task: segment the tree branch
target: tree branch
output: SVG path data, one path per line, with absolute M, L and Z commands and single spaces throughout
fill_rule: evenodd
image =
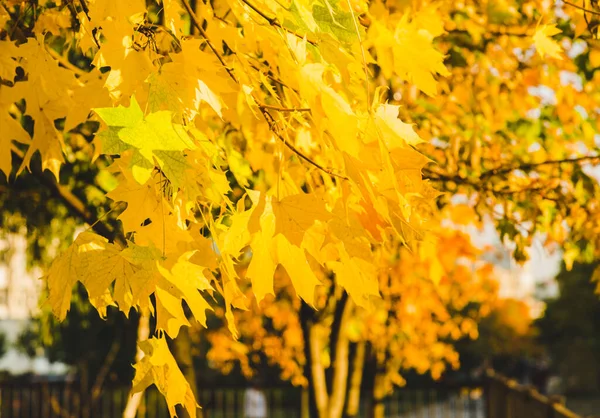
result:
M 570 2 L 571 1 L 563 0 L 563 3 L 578 9 L 591 14 L 600 16 L 600 12 L 595 11 L 587 9 L 586 8 Z
M 237 78 L 233 73 L 232 69 L 227 66 L 223 58 L 214 46 L 208 37 L 206 32 L 199 21 L 190 5 L 188 0 L 181 0 L 188 13 L 189 14 L 193 24 L 205 40 L 207 44 L 211 50 L 236 84 L 240 84 Z
M 257 103 L 259 107 L 270 110 L 272 110 L 280 112 L 311 112 L 311 108 L 290 108 L 280 107 Z
M 334 375 L 334 371 L 337 357 L 337 346 L 342 326 L 342 318 L 345 311 L 345 308 L 348 302 L 348 296 L 347 292 L 343 291 L 341 296 L 335 305 L 332 324 L 331 323 L 329 350 L 330 348 L 331 363 L 333 367 L 326 371 L 326 382 L 328 391 L 332 391 Z M 332 283 L 331 287 L 335 289 L 337 286 Z M 335 296 L 329 296 L 336 300 Z
M 294 31 L 283 26 L 279 23 L 275 17 L 271 18 L 247 0 L 240 0 L 258 14 L 264 19 L 271 25 L 279 28 L 301 39 L 306 39 L 306 41 L 315 46 L 318 45 L 318 42 L 307 38 L 307 37 L 299 34 Z
M 543 162 L 537 163 L 524 163 L 516 165 L 500 167 L 483 172 L 480 177 L 483 179 L 495 176 L 509 173 L 513 171 L 520 170 L 527 171 L 539 167 L 547 165 L 555 165 L 570 164 L 595 161 L 600 161 L 600 156 L 584 156 L 582 157 L 572 158 L 570 159 L 568 158 L 560 160 L 548 160 Z
M 329 412 L 331 418 L 340 418 L 342 415 L 346 397 L 346 392 L 348 380 L 349 358 L 349 340 L 346 332 L 340 331 L 345 329 L 353 309 L 353 302 L 347 298 L 343 308 L 343 312 L 339 320 L 340 324 L 338 330 L 337 341 L 335 345 L 335 360 L 332 365 L 334 369 L 332 387 L 329 404 Z
M 110 241 L 115 242 L 124 247 L 127 245 L 125 238 L 120 232 L 116 231 L 90 211 L 82 201 L 67 187 L 56 182 L 37 167 L 30 168 L 31 174 L 67 207 L 71 213 L 86 223 L 98 234 Z M 12 150 L 22 159 L 24 155 L 16 150 Z
M 568 164 L 576 164 L 596 161 L 600 161 L 600 156 L 582 156 L 584 157 L 570 158 L 559 160 L 550 160 L 538 163 L 524 163 L 511 166 L 502 166 L 482 172 L 477 182 L 457 174 L 448 174 L 442 173 L 426 168 L 422 169 L 424 179 L 439 182 L 454 182 L 458 184 L 467 185 L 482 190 L 491 192 L 497 194 L 515 194 L 530 191 L 536 191 L 543 190 L 545 187 L 530 187 L 518 190 L 508 189 L 496 189 L 487 186 L 485 181 L 492 177 L 508 174 L 515 170 L 530 171 L 536 168 L 544 166 Z
M 324 167 L 317 163 L 297 149 L 294 145 L 289 143 L 279 132 L 271 115 L 268 113 L 267 108 L 258 105 L 260 110 L 270 129 L 276 136 L 287 147 L 302 159 L 331 176 L 348 180 L 347 177 L 335 173 L 331 170 Z M 208 37 L 206 32 L 201 25 L 194 13 L 188 1 L 189 0 L 182 0 L 184 6 L 189 14 L 194 25 L 205 39 L 209 47 L 214 54 L 227 71 L 229 75 L 236 84 L 240 84 L 232 69 L 227 66 L 223 58 L 212 44 Z M 257 104 L 260 103 L 253 94 L 252 97 Z M 245 0 L 241 0 L 245 3 L 249 5 Z M 253 10 L 258 11 L 252 5 Z M 281 27 L 277 22 L 277 26 Z
M 59 63 L 60 64 L 66 68 L 69 69 L 79 76 L 82 76 L 88 73 L 73 64 L 67 59 L 51 48 L 46 48 L 46 49 L 52 57 L 56 59 Z

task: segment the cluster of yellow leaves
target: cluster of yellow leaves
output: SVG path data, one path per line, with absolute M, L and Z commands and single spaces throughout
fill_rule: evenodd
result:
M 204 324 L 209 294 L 217 291 L 224 299 L 229 330 L 237 337 L 233 309 L 248 309 L 248 300 L 239 285 L 248 278 L 259 300 L 273 291 L 273 276 L 278 266 L 286 270 L 297 295 L 313 306 L 319 271 L 328 267 L 359 306 L 369 306 L 378 295 L 377 274 L 372 262 L 371 247 L 399 242 L 415 245 L 433 214 L 435 191 L 420 176 L 427 159 L 412 148 L 421 141 L 412 126 L 398 119 L 399 106 L 385 103 L 382 91 L 370 88 L 371 49 L 377 55 L 394 57 L 384 66 L 431 95 L 435 90 L 435 74 L 446 74 L 441 53 L 435 51 L 432 41 L 441 31 L 428 17 L 372 15 L 373 30 L 366 30 L 353 11 L 341 2 L 293 1 L 290 7 L 258 0 L 223 0 L 191 10 L 187 1 L 164 1 L 158 12 L 164 25 L 151 23 L 152 12 L 143 1 L 118 2 L 95 0 L 80 5 L 48 4 L 30 14 L 36 38 L 22 34 L 0 41 L 0 73 L 1 169 L 7 176 L 12 172 L 11 150 L 21 159 L 17 172 L 29 166 L 37 153 L 43 168 L 51 170 L 58 181 L 72 139 L 83 123 L 94 119 L 102 124 L 93 142 L 95 159 L 109 157 L 111 174 L 117 186 L 106 195 L 123 211 L 119 214 L 126 243 L 112 243 L 90 231 L 80 234 L 67 252 L 59 256 L 46 276 L 50 292 L 49 304 L 60 319 L 67 314 L 70 292 L 77 280 L 84 284 L 100 313 L 113 304 L 126 313 L 132 308 L 151 311 L 157 316 L 157 330 L 175 338 L 181 326 L 189 325 L 181 304 L 185 300 L 195 319 Z M 155 348 L 143 361 L 144 367 L 162 368 L 164 348 Z M 21 4 L 12 3 L 2 13 L 26 13 Z M 32 118 L 31 137 L 19 122 L 25 116 Z M 251 258 L 246 277 L 239 276 L 237 266 Z M 177 393 L 168 399 L 171 408 L 185 396 L 176 388 Z M 68 60 L 71 52 L 87 59 L 75 65 Z M 10 27 L 20 23 L 5 19 L 1 23 Z M 156 307 L 149 304 L 149 295 L 156 295 Z
M 442 205 L 453 204 L 452 197 L 461 196 L 479 219 L 490 219 L 502 235 L 516 243 L 515 259 L 527 259 L 526 249 L 535 237 L 541 237 L 547 248 L 564 247 L 568 262 L 578 258 L 590 259 L 598 254 L 598 184 L 592 166 L 598 162 L 597 133 L 600 127 L 598 115 L 598 49 L 594 15 L 567 4 L 556 6 L 550 2 L 530 0 L 523 2 L 500 2 L 492 6 L 477 1 L 435 3 L 442 15 L 454 17 L 443 20 L 445 32 L 435 45 L 446 57 L 447 75 L 438 81 L 438 95 L 426 98 L 399 76 L 380 77 L 380 83 L 392 86 L 389 97 L 402 104 L 400 118 L 417 123 L 419 135 L 425 139 L 417 148 L 438 164 L 425 168 L 425 175 L 447 194 L 439 200 Z
M 402 371 L 412 369 L 420 373 L 430 372 L 434 379 L 438 379 L 448 363 L 455 369 L 459 366 L 459 358 L 451 342 L 466 337 L 474 339 L 478 337 L 477 324 L 489 311 L 497 296 L 497 287 L 491 264 L 479 260 L 482 251 L 472 246 L 470 236 L 455 230 L 441 228 L 436 231 L 436 242 L 424 242 L 418 255 L 411 254 L 406 250 L 402 250 L 398 260 L 380 274 L 380 286 L 382 297 L 373 313 L 362 311 L 354 319 L 350 331 L 354 339 L 363 338 L 370 342 L 376 356 L 386 371 L 386 382 L 390 391 L 392 384 L 403 384 Z
M 436 230 L 438 241 L 419 244 L 419 255 L 403 249 L 397 261 L 390 261 L 390 253 L 374 254 L 380 261 L 378 268 L 381 296 L 370 310 L 353 306 L 350 316 L 344 320 L 341 331 L 351 343 L 369 342 L 371 356 L 381 359 L 386 372 L 386 383 L 391 390 L 391 384 L 404 385 L 403 372 L 413 369 L 420 373 L 428 372 L 437 379 L 448 365 L 457 368 L 460 360 L 451 342 L 463 338 L 478 338 L 478 322 L 498 305 L 497 298 L 498 285 L 494 278 L 492 266 L 478 259 L 483 252 L 472 246 L 469 236 L 454 230 L 441 228 Z M 235 313 L 241 336 L 235 343 L 224 329 L 212 331 L 209 338 L 212 345 L 209 354 L 216 368 L 228 373 L 238 363 L 246 375 L 251 376 L 255 369 L 264 366 L 258 361 L 252 361 L 253 353 L 265 353 L 270 363 L 281 368 L 281 378 L 297 385 L 306 385 L 304 343 L 299 302 L 290 299 L 291 287 L 282 286 L 283 280 L 276 290 L 276 298 L 267 297 L 259 306 L 255 306 L 248 311 Z M 331 347 L 330 343 L 333 315 L 326 315 L 320 322 L 310 325 L 316 329 L 313 337 L 319 339 L 321 349 L 319 361 L 325 368 L 330 367 Z M 328 301 L 317 297 L 320 311 L 326 310 Z
M 564 186 L 577 197 L 569 212 L 590 210 L 576 184 L 561 184 L 544 160 L 582 154 L 578 135 L 583 134 L 586 150 L 593 148 L 596 117 L 582 122 L 571 107 L 595 108 L 595 94 L 570 84 L 556 88 L 559 71 L 576 71 L 573 60 L 552 60 L 553 66 L 545 67 L 525 52 L 534 44 L 540 56 L 561 57 L 555 25 L 543 25 L 528 36 L 500 35 L 487 43 L 495 27 L 512 25 L 527 29 L 538 11 L 549 12 L 547 2 L 527 1 L 518 9 L 508 1 L 489 8 L 479 2 L 360 2 L 297 0 L 284 4 L 261 0 L 219 0 L 192 8 L 186 0 L 164 0 L 150 8 L 152 2 L 95 0 L 77 4 L 56 2 L 25 9 L 21 2 L 9 2 L 0 11 L 0 29 L 18 27 L 12 17 L 30 13 L 28 32 L 10 30 L 0 43 L 0 168 L 6 176 L 30 167 L 36 159 L 59 180 L 61 164 L 79 162 L 69 149 L 83 124 L 101 123 L 85 162 L 109 161 L 114 188 L 106 194 L 120 211 L 123 243 L 111 242 L 89 231 L 79 235 L 70 249 L 55 260 L 46 277 L 53 311 L 62 319 L 68 310 L 70 290 L 80 280 L 101 313 L 111 304 L 127 313 L 132 308 L 154 312 L 158 331 L 173 337 L 189 322 L 181 307 L 184 300 L 202 325 L 212 296 L 220 295 L 231 335 L 238 336 L 234 312 L 249 309 L 251 298 L 244 291 L 248 281 L 258 302 L 274 292 L 274 274 L 279 270 L 289 277 L 295 293 L 309 304 L 317 306 L 322 273 L 328 269 L 357 306 L 375 312 L 371 331 L 376 337 L 377 321 L 395 312 L 421 321 L 438 316 L 444 320 L 415 346 L 433 344 L 435 354 L 422 359 L 414 346 L 396 346 L 405 363 L 392 367 L 430 368 L 437 376 L 441 360 L 455 361 L 448 348 L 433 343 L 438 337 L 475 333 L 468 317 L 456 323 L 443 314 L 445 303 L 465 304 L 444 278 L 452 271 L 458 284 L 467 280 L 467 273 L 433 243 L 418 244 L 435 224 L 437 191 L 421 175 L 430 158 L 439 164 L 431 177 L 453 193 L 461 186 L 479 185 L 482 197 L 473 206 L 496 210 L 500 201 L 505 218 L 517 210 L 518 220 L 537 219 L 550 239 L 564 239 L 563 215 L 555 199 L 534 204 L 502 198 L 528 189 L 555 191 Z M 549 98 L 529 94 L 530 89 L 551 81 L 557 98 L 552 116 L 563 124 L 530 123 L 526 128 L 512 129 Z M 175 378 L 159 337 L 148 341 L 144 363 L 158 386 Z M 416 273 L 390 288 L 384 280 L 400 272 L 382 274 L 381 262 L 401 244 L 414 251 L 414 260 L 404 252 L 400 260 Z M 507 178 L 498 179 L 494 172 L 516 157 L 539 168 L 540 176 L 527 177 L 509 170 Z M 428 302 L 443 293 L 442 305 L 395 306 L 387 296 L 401 291 Z M 168 405 L 183 403 L 193 413 L 184 385 L 177 383 Z M 399 325 L 394 331 L 416 338 L 416 325 Z M 580 215 L 570 226 L 586 223 Z M 156 307 L 149 303 L 149 295 L 156 295 Z M 268 344 L 262 348 L 276 352 L 278 348 Z M 452 36 L 466 36 L 466 45 Z M 427 263 L 420 270 L 409 263 Z M 249 263 L 244 275 L 239 269 Z
M 239 340 L 233 340 L 231 334 L 223 328 L 208 331 L 208 337 L 211 347 L 207 354 L 212 366 L 224 373 L 229 373 L 235 365 L 239 364 L 242 372 L 247 378 L 251 378 L 256 372 L 266 366 L 262 362 L 265 357 L 268 364 L 279 368 L 281 379 L 299 386 L 305 386 L 307 381 L 304 371 L 305 362 L 304 345 L 299 313 L 300 309 L 300 302 L 289 295 L 294 291 L 286 286 L 279 286 L 277 293 L 277 299 L 268 296 L 259 306 L 253 306 L 247 311 L 237 311 L 235 315 L 240 335 Z M 249 290 L 248 297 L 252 296 Z

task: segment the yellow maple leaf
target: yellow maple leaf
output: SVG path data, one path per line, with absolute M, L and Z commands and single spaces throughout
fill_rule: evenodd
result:
M 327 222 L 331 217 L 331 213 L 326 209 L 325 202 L 321 199 L 313 194 L 307 194 L 301 193 L 294 195 L 288 196 L 278 201 L 273 201 L 272 204 L 276 220 L 276 224 L 275 235 L 283 234 L 290 243 L 299 247 L 301 244 L 306 230 L 312 226 L 316 220 Z
M 197 251 L 183 253 L 169 270 L 159 264 L 158 268 L 162 275 L 181 292 L 197 321 L 206 327 L 206 315 L 205 311 L 208 309 L 213 310 L 210 306 L 198 291 L 213 290 L 208 279 L 204 275 L 204 267 L 190 262 L 190 260 Z
M 10 88 L 4 86 L 0 86 L 0 171 L 4 172 L 7 177 L 9 176 L 12 166 L 12 159 L 11 152 L 17 149 L 13 141 L 19 142 L 27 145 L 31 140 L 27 132 L 17 120 L 12 117 L 9 111 L 10 105 L 11 103 L 4 102 L 5 91 Z M 0 68 L 3 65 L 0 61 Z
M 157 183 L 161 180 L 158 178 L 151 178 L 144 184 L 140 184 L 132 178 L 124 178 L 115 189 L 106 194 L 108 197 L 117 202 L 127 202 L 127 208 L 117 218 L 122 222 L 124 232 L 138 231 L 142 226 L 142 223 L 147 219 L 152 217 L 159 209 L 161 203 L 157 189 Z
M 120 249 L 117 245 L 111 244 L 104 238 L 91 232 L 84 232 L 79 234 L 74 242 L 64 254 L 54 260 L 46 276 L 49 293 L 47 302 L 56 316 L 60 319 L 64 319 L 70 305 L 72 287 L 80 280 L 86 287 L 91 302 L 96 299 L 101 300 L 110 284 L 114 281 L 117 276 L 131 274 L 132 272 L 120 259 Z
M 279 235 L 275 237 L 278 262 L 284 267 L 290 278 L 297 294 L 309 305 L 314 306 L 315 292 L 315 287 L 321 283 L 312 270 L 307 260 L 304 250 L 297 246 L 290 243 L 284 235 Z
M 257 302 L 263 300 L 267 293 L 274 295 L 273 282 L 273 276 L 276 269 L 276 265 L 272 255 L 272 237 L 261 231 L 255 235 L 251 243 L 252 253 L 252 258 L 245 276 L 251 279 L 252 289 L 255 295 Z
M 176 416 L 176 405 L 182 405 L 186 410 L 190 417 L 196 417 L 196 410 L 198 406 L 190 386 L 185 377 L 177 365 L 176 361 L 170 352 L 165 337 L 155 338 L 144 341 L 139 344 L 140 348 L 145 355 L 134 367 L 136 371 L 133 383 L 133 392 L 140 392 L 144 390 L 153 383 L 157 388 L 166 398 L 169 412 L 172 417 Z
M 172 338 L 176 338 L 179 332 L 180 326 L 190 326 L 190 325 L 183 310 L 181 297 L 175 297 L 170 293 L 160 288 L 157 288 L 155 293 L 156 297 L 156 327 L 163 330 Z
M 534 44 L 540 56 L 543 58 L 547 55 L 557 59 L 562 60 L 561 51 L 562 53 L 562 47 L 555 41 L 551 37 L 563 31 L 557 28 L 555 24 L 552 25 L 543 25 L 537 29 L 533 37 Z
M 386 104 L 382 104 L 377 108 L 376 115 L 377 126 L 382 134 L 384 141 L 389 149 L 392 150 L 399 148 L 405 148 L 406 144 L 411 145 L 416 145 L 422 142 L 422 140 L 414 130 L 414 127 L 410 124 L 404 123 L 398 118 L 399 106 Z

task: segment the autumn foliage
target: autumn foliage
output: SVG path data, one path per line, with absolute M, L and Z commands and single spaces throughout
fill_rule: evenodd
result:
M 477 262 L 479 253 L 457 226 L 490 222 L 515 245 L 514 258 L 527 259 L 527 247 L 536 235 L 547 245 L 565 245 L 567 262 L 597 253 L 599 190 L 586 164 L 596 162 L 597 99 L 596 69 L 600 64 L 591 12 L 563 4 L 560 14 L 547 1 L 482 2 L 311 0 L 122 1 L 32 2 L 8 0 L 0 8 L 0 168 L 11 185 L 15 178 L 34 176 L 86 224 L 66 251 L 57 254 L 44 279 L 48 289 L 47 304 L 60 320 L 68 314 L 73 286 L 81 281 L 99 314 L 114 305 L 127 316 L 133 308 L 156 319 L 154 334 L 139 345 L 144 354 L 136 365 L 135 392 L 154 383 L 165 396 L 172 415 L 178 403 L 194 416 L 197 400 L 166 343 L 194 320 L 205 326 L 207 309 L 223 314 L 228 330 L 212 330 L 212 360 L 223 367 L 236 360 L 251 375 L 250 350 L 259 350 L 282 368 L 282 378 L 314 388 L 320 417 L 341 416 L 358 372 L 347 361 L 365 354 L 365 345 L 377 366 L 378 389 L 402 383 L 402 370 L 412 368 L 439 377 L 446 365 L 459 363 L 451 342 L 465 335 L 477 337 L 476 323 L 495 291 L 489 267 Z M 271 318 L 270 330 L 263 327 L 262 318 Z M 346 360 L 331 370 L 332 361 Z

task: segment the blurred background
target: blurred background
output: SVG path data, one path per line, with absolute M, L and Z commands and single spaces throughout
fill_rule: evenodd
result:
M 389 409 L 402 417 L 402 408 L 409 409 L 406 405 L 439 403 L 444 388 L 475 387 L 480 384 L 485 368 L 491 368 L 526 385 L 533 385 L 543 394 L 563 397 L 570 409 L 584 416 L 599 416 L 600 406 L 600 300 L 595 293 L 591 276 L 597 264 L 574 264 L 570 271 L 566 270 L 558 251 L 552 253 L 540 246 L 530 248 L 531 260 L 520 266 L 510 258 L 511 251 L 496 236 L 493 229 L 465 230 L 476 245 L 483 249 L 480 261 L 493 265 L 493 278 L 498 284 L 497 299 L 489 313 L 478 320 L 478 338 L 461 337 L 454 345 L 460 359 L 459 368 L 446 370 L 434 379 L 429 371 L 421 375 L 414 367 L 402 371 L 403 385 L 387 400 Z M 108 393 L 117 393 L 115 400 L 99 402 L 119 411 L 125 407 L 133 373 L 138 317 L 133 310 L 128 318 L 110 307 L 104 319 L 91 307 L 82 288 L 73 295 L 71 311 L 63 323 L 56 322 L 51 313 L 38 303 L 44 291 L 35 259 L 24 235 L 14 232 L 5 233 L 0 243 L 0 356 L 1 383 L 29 389 L 44 384 L 60 398 L 68 395 L 66 387 L 103 397 Z M 227 331 L 222 312 L 217 309 L 209 318 L 208 330 L 196 325 L 182 329 L 176 349 L 189 351 L 189 357 L 182 367 L 187 377 L 197 381 L 200 402 L 208 416 L 241 416 L 244 390 L 250 386 L 262 386 L 267 393 L 269 404 L 283 416 L 303 413 L 296 407 L 302 400 L 302 370 L 293 370 L 298 364 L 290 339 L 298 339 L 297 346 L 302 346 L 302 335 L 291 335 L 293 328 L 281 308 L 274 315 L 286 324 L 279 326 L 268 308 L 250 319 L 238 318 L 242 332 L 240 340 L 234 341 Z M 142 408 L 166 412 L 163 399 L 153 390 L 148 390 Z M 472 393 L 460 408 L 471 408 L 475 416 L 483 416 L 483 407 Z M 365 390 L 362 402 L 367 403 L 369 390 Z M 364 373 L 369 374 L 370 365 L 366 364 Z

